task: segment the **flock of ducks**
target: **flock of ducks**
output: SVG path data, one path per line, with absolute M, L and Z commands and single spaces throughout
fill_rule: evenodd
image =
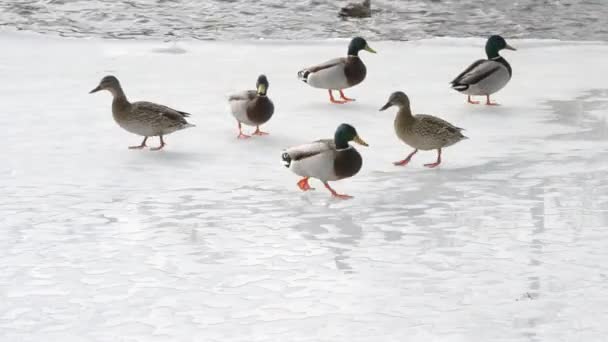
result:
M 297 184 L 302 191 L 312 190 L 308 182 L 311 177 L 321 181 L 334 197 L 347 199 L 352 197 L 337 192 L 327 183 L 354 176 L 362 168 L 362 156 L 349 142 L 369 146 L 358 134 L 355 128 L 348 124 L 341 124 L 336 130 L 333 139 L 324 139 L 286 149 L 281 156 L 284 165 L 302 178 Z M 185 119 L 191 114 L 146 101 L 129 102 L 117 78 L 107 75 L 91 93 L 106 89 L 113 95 L 112 112 L 114 120 L 124 129 L 144 138 L 140 145 L 130 146 L 130 150 L 144 148 L 149 137 L 159 136 L 160 145 L 150 149 L 156 151 L 165 147 L 164 136 L 194 126 Z M 435 116 L 423 114 L 413 115 L 410 106 L 410 100 L 405 93 L 398 91 L 391 94 L 386 104 L 379 109 L 383 111 L 393 106 L 399 108 L 393 126 L 399 139 L 414 149 L 407 157 L 393 163 L 405 167 L 419 150 L 437 150 L 437 160 L 424 166 L 434 168 L 441 164 L 441 150 L 467 138 L 462 133 L 463 129 Z M 350 42 L 346 56 L 302 69 L 298 73 L 298 78 L 312 87 L 328 90 L 330 103 L 345 104 L 355 100 L 345 96 L 343 90 L 361 83 L 365 79 L 367 70 L 359 55 L 361 50 L 376 53 L 362 37 L 355 37 Z M 452 88 L 466 95 L 468 103 L 477 104 L 470 96 L 486 96 L 486 105 L 497 105 L 490 100 L 490 95 L 502 89 L 512 77 L 512 67 L 498 52 L 503 49 L 515 50 L 501 36 L 495 35 L 488 39 L 485 48 L 487 58 L 475 61 L 451 82 Z M 248 90 L 231 95 L 228 99 L 231 111 L 238 124 L 238 140 L 252 137 L 242 132 L 242 125 L 257 127 L 251 135 L 265 135 L 269 134 L 260 130 L 260 126 L 270 120 L 274 112 L 274 104 L 267 95 L 269 84 L 266 75 L 259 75 L 255 90 Z M 333 91 L 338 91 L 340 99 L 334 98 Z

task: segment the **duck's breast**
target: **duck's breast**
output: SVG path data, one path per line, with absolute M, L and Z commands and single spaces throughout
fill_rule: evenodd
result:
M 336 151 L 336 156 L 334 162 L 334 172 L 337 179 L 348 178 L 353 176 L 358 173 L 362 166 L 362 158 L 358 151 L 352 146 L 348 148 Z
M 345 66 L 344 72 L 346 76 L 348 85 L 350 87 L 354 86 L 360 83 L 365 79 L 366 75 L 366 67 L 359 57 L 348 57 Z
M 256 125 L 260 125 L 266 123 L 272 116 L 274 112 L 274 106 L 271 100 L 266 96 L 257 96 L 247 104 L 247 116 L 248 120 Z

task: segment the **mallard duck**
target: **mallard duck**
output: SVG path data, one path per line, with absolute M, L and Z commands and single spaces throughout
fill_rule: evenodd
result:
M 229 101 L 232 113 L 238 122 L 239 134 L 236 138 L 248 138 L 251 136 L 243 134 L 242 130 L 241 123 L 252 126 L 257 126 L 252 135 L 267 135 L 268 133 L 260 131 L 259 126 L 267 122 L 272 117 L 274 110 L 273 102 L 268 98 L 267 93 L 269 87 L 269 83 L 265 75 L 260 75 L 257 80 L 256 85 L 256 90 L 250 90 L 231 95 Z
M 160 136 L 160 146 L 150 149 L 156 151 L 162 149 L 165 145 L 163 136 L 185 128 L 194 127 L 194 125 L 187 122 L 185 118 L 191 115 L 185 112 L 175 110 L 165 106 L 145 101 L 129 102 L 117 78 L 113 76 L 105 76 L 100 82 L 98 86 L 89 92 L 93 93 L 103 90 L 109 91 L 113 96 L 112 109 L 113 117 L 117 124 L 127 131 L 145 137 L 140 145 L 128 147 L 131 149 L 143 149 L 149 136 Z
M 317 88 L 328 89 L 330 100 L 333 103 L 343 104 L 354 100 L 345 96 L 342 90 L 360 84 L 366 78 L 366 67 L 358 55 L 359 51 L 364 50 L 373 53 L 377 53 L 367 43 L 362 37 L 356 37 L 351 40 L 348 49 L 348 53 L 347 57 L 339 58 L 334 59 L 321 64 L 306 68 L 298 72 L 299 79 L 313 87 Z M 342 100 L 335 100 L 333 96 L 332 90 L 338 90 Z
M 361 3 L 351 3 L 340 9 L 339 16 L 343 18 L 349 17 L 360 18 L 364 18 L 371 17 L 371 7 L 370 0 L 365 0 Z
M 426 167 L 433 168 L 440 165 L 442 149 L 467 138 L 460 132 L 464 129 L 455 126 L 444 120 L 434 116 L 422 114 L 412 115 L 409 99 L 405 93 L 398 91 L 390 95 L 388 102 L 379 111 L 383 111 L 392 106 L 399 107 L 394 123 L 395 132 L 400 139 L 415 150 L 404 159 L 400 161 L 395 162 L 394 165 L 407 165 L 413 156 L 420 150 L 438 150 L 437 162 L 433 163 L 425 164 Z
M 504 38 L 498 35 L 493 35 L 487 41 L 485 48 L 488 59 L 483 59 L 476 61 L 456 77 L 451 83 L 452 88 L 460 92 L 468 95 L 467 100 L 469 103 L 476 104 L 480 103 L 471 99 L 472 95 L 486 96 L 486 105 L 497 105 L 490 101 L 490 95 L 502 89 L 509 81 L 512 75 L 512 69 L 508 62 L 498 53 L 501 49 L 517 50 L 505 42 Z
M 369 146 L 366 142 L 359 137 L 354 127 L 348 124 L 342 124 L 335 130 L 334 139 L 328 139 L 318 140 L 308 144 L 292 147 L 286 150 L 282 155 L 282 159 L 286 167 L 296 174 L 303 177 L 297 184 L 302 191 L 312 190 L 307 180 L 311 177 L 321 180 L 334 197 L 346 199 L 352 196 L 338 193 L 328 185 L 328 181 L 334 181 L 354 176 L 361 169 L 362 163 L 362 158 L 359 152 L 348 142 L 353 141 L 364 146 Z

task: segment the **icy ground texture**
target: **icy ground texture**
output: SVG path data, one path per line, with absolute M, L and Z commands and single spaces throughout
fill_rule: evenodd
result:
M 502 107 L 471 106 L 447 84 L 469 62 L 482 56 L 483 40 L 440 39 L 403 43 L 369 42 L 379 54 L 361 53 L 370 73 L 365 83 L 345 93 L 359 101 L 341 106 L 328 104 L 327 94 L 295 80 L 298 68 L 345 54 L 345 41 L 313 43 L 152 43 L 64 40 L 5 34 L 0 40 L 2 159 L 0 166 L 0 341 L 493 341 L 604 341 L 608 333 L 608 131 L 605 118 L 608 105 L 606 45 L 544 41 L 512 41 L 519 51 L 504 53 L 515 69 L 512 83 L 495 97 Z M 339 122 L 353 123 L 371 147 L 358 147 L 364 158 L 364 169 L 355 178 L 334 183 L 337 190 L 356 196 L 350 201 L 334 201 L 316 180 L 311 183 L 318 191 L 302 194 L 295 184 L 298 179 L 280 164 L 281 148 L 330 136 Z M 130 98 L 156 101 L 190 112 L 197 127 L 168 136 L 166 150 L 158 152 L 127 150 L 141 139 L 123 131 L 111 119 L 109 93 L 87 94 L 105 74 L 117 74 Z M 446 150 L 442 167 L 431 171 L 421 165 L 435 159 L 435 153 L 419 153 L 407 168 L 391 165 L 411 151 L 395 138 L 392 126 L 395 111 L 377 112 L 394 89 L 410 94 L 415 112 L 435 113 L 466 129 L 470 139 Z M 236 141 L 236 124 L 227 111 L 226 95 L 235 90 L 253 87 L 258 73 L 265 72 L 271 83 L 269 93 L 276 105 L 276 115 L 265 128 L 271 136 Z

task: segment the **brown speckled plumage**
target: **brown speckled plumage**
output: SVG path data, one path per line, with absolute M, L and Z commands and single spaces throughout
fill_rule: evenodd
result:
M 113 117 L 117 124 L 124 129 L 132 133 L 145 137 L 144 142 L 140 145 L 135 147 L 139 148 L 144 147 L 147 137 L 154 136 L 161 136 L 161 149 L 164 145 L 163 136 L 186 128 L 195 126 L 187 122 L 186 117 L 191 116 L 188 113 L 175 110 L 165 106 L 149 102 L 141 101 L 133 103 L 129 102 L 118 80 L 113 76 L 107 76 L 103 78 L 98 87 L 92 90 L 91 93 L 103 90 L 107 90 L 113 95 L 112 108 Z
M 408 163 L 413 155 L 419 150 L 438 150 L 438 159 L 436 163 L 426 165 L 430 167 L 436 167 L 441 161 L 441 149 L 452 145 L 466 138 L 461 132 L 463 129 L 455 126 L 448 122 L 440 118 L 430 115 L 423 114 L 413 115 L 411 111 L 409 99 L 403 92 L 395 92 L 390 96 L 389 101 L 379 110 L 384 110 L 394 105 L 399 107 L 394 123 L 394 128 L 397 136 L 404 142 L 416 150 L 405 159 L 395 164 L 400 165 L 404 165 Z

